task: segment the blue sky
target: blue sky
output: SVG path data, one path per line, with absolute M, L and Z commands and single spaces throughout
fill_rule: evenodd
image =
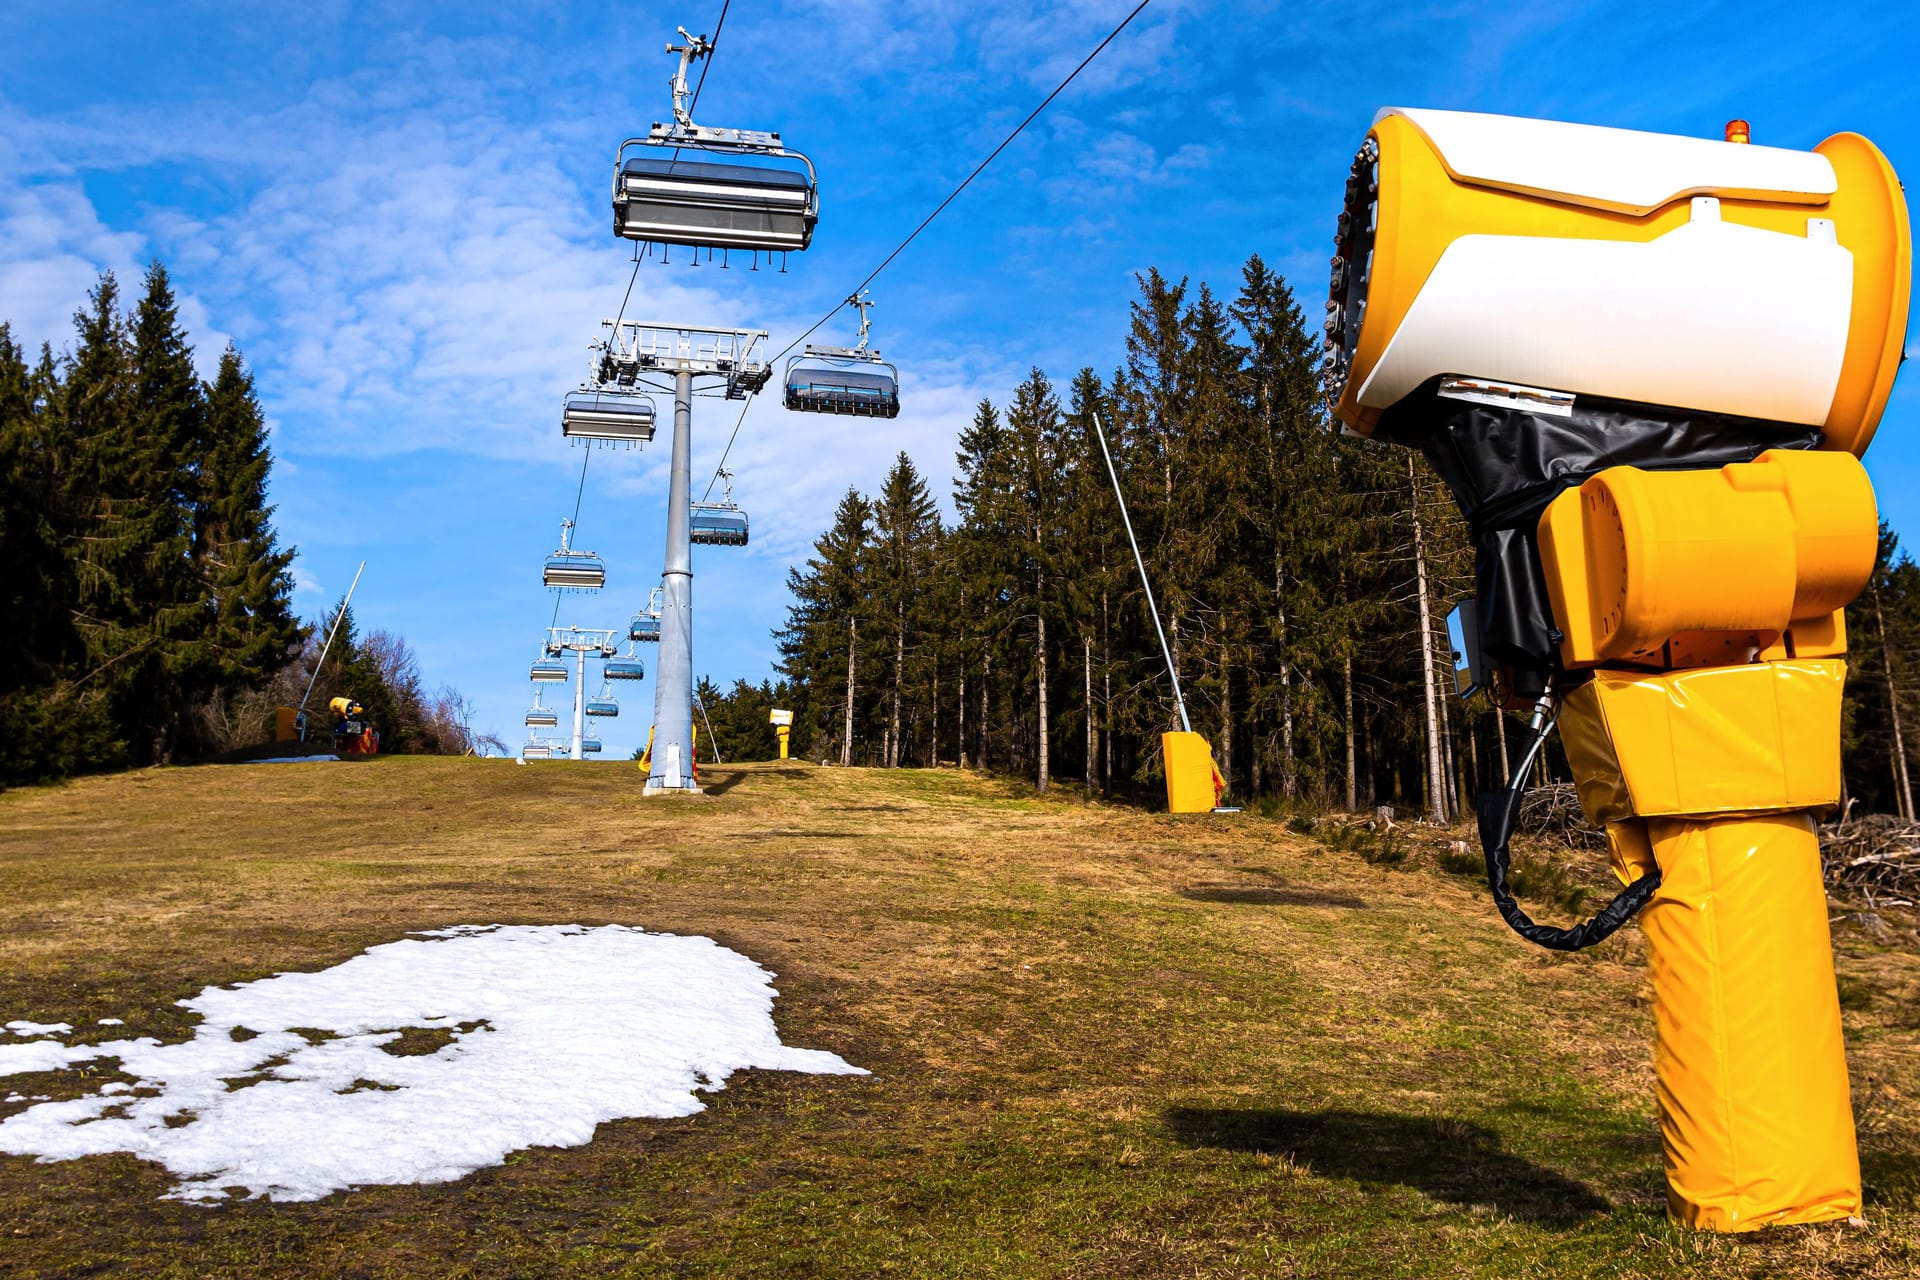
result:
M 452 683 L 480 703 L 479 725 L 519 742 L 528 662 L 553 606 L 536 573 L 571 508 L 582 455 L 559 438 L 556 407 L 629 280 L 629 248 L 612 237 L 606 196 L 615 144 L 666 114 L 673 26 L 711 32 L 720 5 L 526 3 L 508 6 L 13 3 L 0 10 L 0 312 L 28 342 L 69 342 L 69 316 L 102 267 L 130 280 L 156 255 L 173 269 L 204 365 L 230 337 L 254 366 L 274 432 L 277 526 L 300 551 L 298 606 L 311 617 L 368 561 L 355 613 L 413 643 L 430 684 Z M 1063 380 L 1084 363 L 1109 371 L 1119 358 L 1134 274 L 1152 266 L 1233 292 L 1240 262 L 1257 250 L 1317 300 L 1346 167 L 1375 110 L 1384 103 L 1492 111 L 1710 136 L 1732 115 L 1751 120 L 1756 142 L 1804 148 L 1841 129 L 1872 137 L 1904 174 L 1920 173 L 1920 7 L 1906 4 L 1210 4 L 1160 0 L 875 284 L 875 344 L 902 365 L 904 410 L 896 422 L 839 422 L 756 404 L 735 447 L 736 496 L 754 519 L 750 549 L 696 548 L 696 670 L 722 681 L 768 674 L 786 577 L 849 484 L 873 491 L 895 453 L 905 449 L 945 496 L 956 433 L 981 395 L 1002 400 L 1031 364 Z M 643 265 L 628 316 L 766 328 L 779 348 L 848 291 L 1132 5 L 1116 0 L 1043 6 L 991 0 L 743 2 L 730 13 L 697 115 L 704 123 L 779 130 L 818 165 L 824 205 L 815 245 L 786 273 Z M 576 542 L 608 557 L 609 591 L 562 601 L 562 623 L 618 626 L 659 578 L 665 490 L 666 435 L 644 452 L 594 454 Z M 1868 458 L 1886 516 L 1920 541 L 1920 391 L 1907 375 Z M 609 753 L 631 750 L 651 719 L 651 679 L 604 728 Z M 695 420 L 695 476 L 711 472 L 734 416 L 702 401 Z

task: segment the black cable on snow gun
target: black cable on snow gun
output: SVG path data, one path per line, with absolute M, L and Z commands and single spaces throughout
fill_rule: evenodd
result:
M 1503 919 L 1518 935 L 1544 948 L 1573 953 L 1607 939 L 1645 906 L 1661 883 L 1661 873 L 1656 869 L 1638 878 L 1616 895 L 1600 913 L 1580 925 L 1564 928 L 1538 924 L 1517 904 L 1509 885 L 1511 866 L 1509 845 L 1525 793 L 1525 781 L 1554 724 L 1551 718 L 1543 718 L 1533 741 L 1505 789 L 1479 794 L 1476 809 L 1491 895 Z

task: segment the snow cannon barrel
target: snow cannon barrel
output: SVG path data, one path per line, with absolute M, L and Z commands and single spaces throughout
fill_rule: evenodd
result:
M 1390 108 L 1379 113 L 1348 177 L 1327 306 L 1328 388 L 1337 416 L 1358 432 L 1421 449 L 1454 494 L 1476 550 L 1473 625 L 1492 697 L 1509 707 L 1530 707 L 1562 672 L 1571 627 L 1555 608 L 1553 567 L 1541 571 L 1549 503 L 1617 467 L 1653 472 L 1706 471 L 1753 463 L 1768 450 L 1864 452 L 1880 421 L 1902 353 L 1911 287 L 1911 235 L 1899 182 L 1882 154 L 1858 134 L 1840 133 L 1808 151 L 1481 114 Z M 1834 581 L 1812 593 L 1844 604 L 1855 589 Z M 1704 619 L 1674 630 L 1740 631 Z M 1668 497 L 1662 485 L 1646 488 L 1649 511 Z
M 1356 431 L 1371 435 L 1391 408 L 1446 377 L 1484 382 L 1487 395 L 1561 407 L 1553 397 L 1577 396 L 1820 429 L 1825 447 L 1863 454 L 1878 424 L 1902 355 L 1911 283 L 1911 237 L 1901 186 L 1884 156 L 1861 135 L 1840 132 L 1810 151 L 1475 113 L 1387 107 L 1379 113 L 1352 166 L 1338 228 L 1325 327 L 1335 415 Z

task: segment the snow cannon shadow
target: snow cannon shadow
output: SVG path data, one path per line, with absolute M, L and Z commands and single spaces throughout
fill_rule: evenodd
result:
M 1287 1157 L 1314 1174 L 1371 1184 L 1408 1186 L 1433 1198 L 1462 1207 L 1487 1206 L 1518 1221 L 1568 1227 L 1613 1207 L 1587 1186 L 1558 1172 L 1502 1150 L 1501 1135 L 1484 1127 L 1453 1119 L 1344 1111 L 1298 1112 L 1276 1109 L 1173 1108 L 1164 1115 L 1172 1135 L 1193 1146 Z

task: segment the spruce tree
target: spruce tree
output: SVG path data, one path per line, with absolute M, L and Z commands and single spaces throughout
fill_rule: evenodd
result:
M 201 641 L 201 678 L 221 693 L 262 687 L 286 662 L 303 633 L 291 607 L 293 548 L 279 548 L 265 497 L 270 461 L 265 423 L 255 395 L 253 381 L 238 353 L 230 345 L 222 355 L 216 379 L 206 388 L 204 426 L 193 526 L 193 558 L 207 595 L 209 616 Z

